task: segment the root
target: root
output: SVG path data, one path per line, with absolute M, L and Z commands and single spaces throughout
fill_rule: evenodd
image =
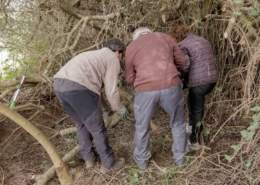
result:
M 150 125 L 152 132 L 158 135 L 163 131 L 155 124 L 153 120 L 151 120 Z
M 53 165 L 52 167 L 48 169 L 45 173 L 36 177 L 36 185 L 44 185 L 51 179 L 55 176 L 55 168 Z M 74 158 L 77 153 L 78 153 L 80 148 L 78 144 L 76 147 L 75 147 L 70 151 L 66 154 L 65 154 L 63 158 L 62 157 L 63 162 L 68 162 Z
M 116 113 L 115 113 L 110 116 L 108 116 L 104 115 L 104 119 L 105 125 L 107 128 L 112 128 L 116 126 L 119 122 L 121 120 L 120 116 Z
M 76 127 L 69 127 L 71 128 L 67 128 L 59 131 L 59 135 L 63 136 L 66 135 L 74 133 L 78 130 L 77 129 Z
M 1 185 L 4 185 L 5 177 L 4 171 L 0 165 L 1 175 L 2 173 Z
M 104 115 L 104 120 L 106 127 L 111 127 L 109 128 L 116 126 L 119 122 L 121 119 L 115 112 L 113 115 L 109 116 Z M 51 138 L 58 136 L 58 135 L 63 136 L 70 134 L 76 133 L 77 129 L 76 127 L 70 127 L 59 131 L 55 134 Z M 67 118 L 66 116 L 65 118 Z
M 19 114 L 11 110 L 7 107 L 4 105 L 0 103 L 0 113 L 7 117 L 13 121 L 24 129 L 36 139 L 43 147 L 48 154 L 52 161 L 54 165 L 54 174 L 56 169 L 56 171 L 61 185 L 71 185 L 72 183 L 72 179 L 68 172 L 67 168 L 65 164 L 61 159 L 55 147 L 43 133 L 26 119 Z
M 153 160 L 151 160 L 152 163 L 158 170 L 164 174 L 168 172 L 167 171 L 166 168 L 162 167 L 161 167 Z

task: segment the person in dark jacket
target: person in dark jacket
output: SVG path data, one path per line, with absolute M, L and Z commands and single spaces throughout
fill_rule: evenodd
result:
M 213 49 L 209 41 L 204 38 L 188 32 L 185 39 L 180 42 L 179 45 L 189 61 L 190 64 L 189 71 L 184 78 L 184 83 L 189 89 L 188 99 L 189 117 L 189 124 L 191 128 L 190 141 L 193 146 L 198 145 L 199 139 L 201 135 L 203 127 L 203 121 L 205 99 L 206 95 L 210 93 L 213 89 L 217 81 L 218 76 L 217 71 L 216 62 L 216 58 L 214 54 Z

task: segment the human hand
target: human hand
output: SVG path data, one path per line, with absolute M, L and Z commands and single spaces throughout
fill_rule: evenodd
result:
M 122 119 L 126 119 L 128 115 L 128 113 L 127 109 L 124 105 L 118 110 L 117 114 L 118 113 L 121 118 Z

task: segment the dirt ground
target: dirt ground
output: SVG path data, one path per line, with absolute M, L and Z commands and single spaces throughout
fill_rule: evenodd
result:
M 172 159 L 170 147 L 172 142 L 170 132 L 168 116 L 162 110 L 158 110 L 155 117 L 154 122 L 160 129 L 161 134 L 151 133 L 151 142 L 152 160 L 147 170 L 143 172 L 139 171 L 132 158 L 134 123 L 131 121 L 121 121 L 116 127 L 108 129 L 109 141 L 117 156 L 126 158 L 126 167 L 114 174 L 110 175 L 106 175 L 99 173 L 100 162 L 93 170 L 85 170 L 83 162 L 77 157 L 69 163 L 71 173 L 75 179 L 75 185 L 112 185 L 127 184 L 131 185 L 144 184 L 188 184 L 186 178 L 178 178 L 179 173 L 181 175 L 188 173 L 189 165 L 193 163 L 201 155 L 210 155 L 216 152 L 227 151 L 232 143 L 239 140 L 239 135 L 238 128 L 232 127 L 225 129 L 215 143 L 207 146 L 210 150 L 194 152 L 187 154 L 187 162 L 185 166 L 181 167 L 176 167 Z M 42 148 L 31 136 L 21 129 L 17 127 L 11 121 L 5 120 L 0 125 L 0 185 L 33 185 L 35 176 L 40 174 L 47 170 L 51 165 L 49 158 Z M 57 121 L 66 115 L 57 108 L 51 109 L 53 110 L 43 114 L 32 122 L 50 137 L 58 130 L 72 126 L 73 124 L 69 118 L 57 124 Z M 60 154 L 64 154 L 76 145 L 76 136 L 72 134 L 65 137 L 56 137 L 52 139 Z M 51 185 L 59 184 L 56 177 L 48 183 Z

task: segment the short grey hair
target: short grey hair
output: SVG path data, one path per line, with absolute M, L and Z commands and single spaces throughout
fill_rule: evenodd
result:
M 138 37 L 145 34 L 153 32 L 148 28 L 146 27 L 140 27 L 136 29 L 133 34 L 133 40 L 137 39 Z

